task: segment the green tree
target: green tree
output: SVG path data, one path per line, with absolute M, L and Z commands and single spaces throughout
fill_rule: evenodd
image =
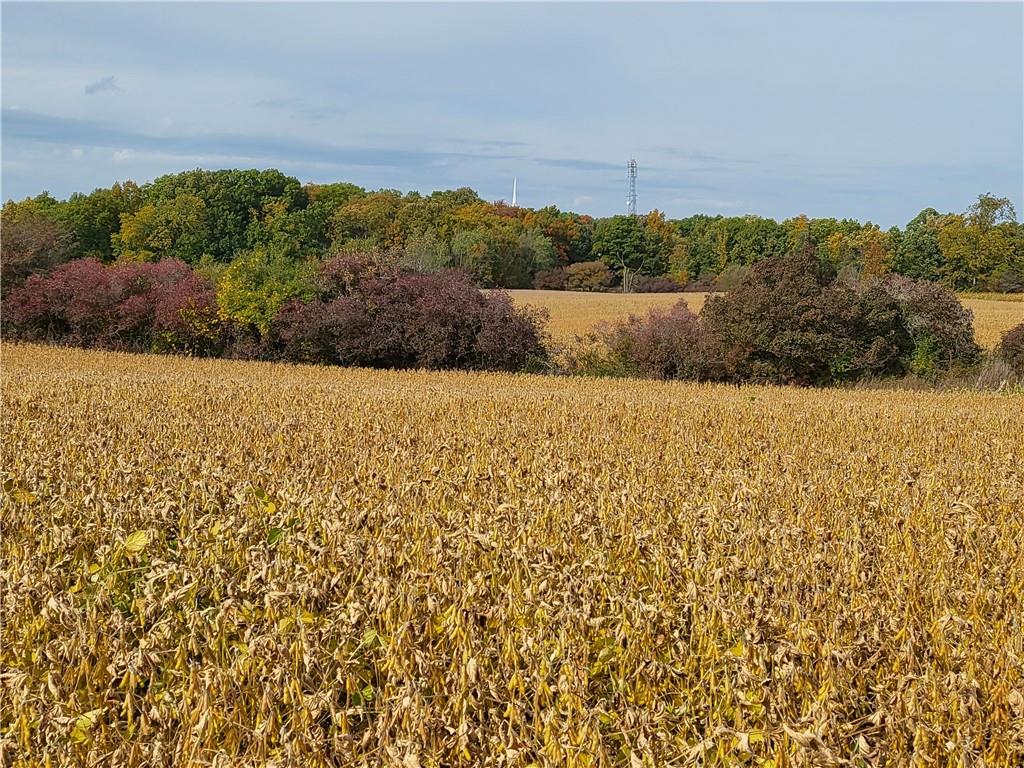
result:
M 114 255 L 121 261 L 151 261 L 174 258 L 190 263 L 197 263 L 210 244 L 205 205 L 202 199 L 192 194 L 184 193 L 170 199 L 148 202 L 135 212 L 122 214 L 120 231 L 112 235 L 112 247 Z
M 374 248 L 385 250 L 402 245 L 402 235 L 397 216 L 403 205 L 402 195 L 394 190 L 383 190 L 353 199 L 335 211 L 330 222 L 331 242 L 337 249 L 351 246 L 354 241 L 370 244 Z
M 286 201 L 275 197 L 264 204 L 262 214 L 250 222 L 247 238 L 250 247 L 267 246 L 299 259 L 324 256 L 328 252 L 330 243 L 329 226 L 332 211 L 329 206 L 318 202 L 301 209 L 290 209 Z
M 478 282 L 492 287 L 495 283 L 496 271 L 494 261 L 494 244 L 489 232 L 483 228 L 461 230 L 451 240 L 452 265 L 466 271 Z
M 120 229 L 123 216 L 137 212 L 143 204 L 145 195 L 142 189 L 132 181 L 117 183 L 108 189 L 100 188 L 89 194 L 73 193 L 66 202 L 60 204 L 57 216 L 74 234 L 77 244 L 77 256 L 109 261 L 114 257 L 113 246 L 113 237 Z
M 938 235 L 938 241 L 943 260 L 941 271 L 943 281 L 956 290 L 966 290 L 989 286 L 994 277 L 1013 267 L 1017 260 L 1018 230 L 1014 208 L 1008 199 L 981 194 L 977 201 L 964 214 L 945 217 Z
M 437 271 L 449 265 L 451 257 L 450 246 L 438 237 L 432 228 L 409 237 L 406 242 L 401 262 L 401 266 L 418 271 L 427 272 Z
M 943 259 L 939 243 L 939 235 L 943 217 L 933 208 L 925 208 L 908 223 L 893 256 L 892 268 L 895 273 L 916 279 L 938 280 L 941 274 Z
M 647 269 L 650 258 L 647 247 L 643 222 L 639 217 L 618 215 L 610 218 L 602 219 L 596 223 L 593 242 L 593 254 L 609 267 L 618 272 L 621 278 L 623 291 L 629 292 L 636 274 L 642 273 Z
M 277 170 L 222 170 L 210 171 L 199 169 L 160 177 L 145 188 L 146 201 L 156 204 L 172 200 L 181 195 L 190 195 L 202 199 L 207 235 L 202 251 L 208 253 L 217 261 L 230 261 L 235 253 L 248 247 L 250 227 L 254 219 L 259 220 L 267 211 L 267 203 L 276 199 L 282 202 L 285 210 L 290 211 L 305 208 L 308 203 L 308 193 L 295 178 L 286 175 Z
M 305 187 L 310 206 L 320 206 L 331 213 L 354 199 L 365 197 L 367 193 L 365 189 L 354 184 L 342 182 L 327 184 L 310 184 Z

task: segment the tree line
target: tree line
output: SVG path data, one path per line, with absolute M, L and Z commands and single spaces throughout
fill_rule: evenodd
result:
M 2 279 L 9 286 L 72 259 L 90 258 L 106 264 L 179 260 L 215 283 L 222 313 L 264 328 L 283 302 L 301 294 L 308 277 L 331 255 L 367 252 L 394 266 L 424 272 L 453 268 L 466 272 L 477 285 L 488 287 L 642 291 L 729 288 L 742 283 L 754 263 L 798 250 L 809 251 L 835 273 L 865 276 L 893 274 L 940 283 L 955 290 L 1024 291 L 1024 231 L 1009 200 L 982 194 L 968 210 L 954 214 L 925 208 L 904 227 L 882 228 L 850 219 L 794 217 L 781 222 L 753 215 L 733 217 L 698 215 L 673 221 L 657 210 L 641 216 L 592 217 L 551 206 L 535 209 L 484 201 L 469 187 L 423 194 L 383 190 L 369 191 L 351 183 L 305 184 L 276 170 L 195 170 L 163 176 L 142 186 L 129 181 L 59 201 L 47 193 L 3 205 Z

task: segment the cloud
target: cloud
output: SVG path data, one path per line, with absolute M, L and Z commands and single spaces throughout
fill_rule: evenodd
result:
M 78 147 L 74 147 L 76 148 L 72 148 L 70 153 L 72 157 L 79 158 L 84 155 L 84 150 Z
M 106 91 L 122 91 L 123 89 L 118 86 L 113 75 L 109 75 L 86 85 L 84 91 L 87 96 Z
M 687 205 L 715 209 L 727 209 L 738 208 L 744 205 L 743 201 L 733 200 L 725 200 L 710 198 L 674 198 L 670 202 L 676 205 Z
M 134 156 L 134 152 L 130 149 L 122 149 L 113 152 L 112 159 L 116 162 L 125 162 L 129 160 Z
M 272 99 L 262 99 L 253 103 L 253 107 L 287 114 L 293 117 L 303 118 L 316 122 L 343 115 L 345 111 L 331 104 L 316 102 L 295 98 L 274 98 Z
M 347 166 L 434 169 L 467 160 L 479 159 L 478 155 L 465 152 L 450 152 L 379 147 L 356 147 L 330 144 L 283 136 L 226 134 L 178 134 L 163 136 L 134 131 L 107 122 L 58 116 L 5 108 L 2 112 L 3 139 L 114 149 L 114 160 L 123 161 L 128 158 L 127 152 L 151 152 L 189 157 L 202 156 L 270 164 L 284 162 L 314 164 L 336 167 Z M 510 159 L 491 155 L 487 159 Z
M 568 158 L 538 158 L 534 161 L 541 166 L 586 171 L 599 171 L 618 170 L 625 174 L 625 163 L 611 163 L 602 161 L 584 160 Z

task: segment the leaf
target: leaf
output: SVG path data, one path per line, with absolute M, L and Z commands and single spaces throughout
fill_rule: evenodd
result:
M 272 527 L 268 533 L 267 538 L 267 545 L 273 546 L 281 539 L 284 533 L 284 529 L 277 527 Z
M 130 555 L 134 555 L 139 553 L 144 550 L 146 546 L 150 543 L 150 533 L 146 530 L 140 530 L 129 535 L 124 544 L 124 551 Z
M 77 718 L 71 733 L 71 740 L 76 743 L 81 743 L 87 740 L 90 732 L 99 721 L 100 717 L 106 712 L 106 708 L 98 708 L 82 714 Z
M 36 495 L 26 490 L 17 490 L 12 494 L 15 501 L 28 505 L 32 505 L 36 500 Z
M 381 644 L 379 636 L 375 629 L 371 627 L 365 631 L 362 640 L 361 645 L 367 648 L 374 648 Z

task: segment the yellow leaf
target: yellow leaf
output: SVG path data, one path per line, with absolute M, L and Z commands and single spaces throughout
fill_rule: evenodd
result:
M 81 743 L 87 740 L 89 733 L 98 722 L 100 718 L 105 712 L 106 708 L 98 708 L 82 714 L 77 718 L 71 733 L 71 740 L 77 743 Z
M 124 546 L 125 551 L 130 555 L 134 555 L 140 553 L 150 542 L 150 535 L 148 531 L 144 530 L 133 532 L 126 540 Z

